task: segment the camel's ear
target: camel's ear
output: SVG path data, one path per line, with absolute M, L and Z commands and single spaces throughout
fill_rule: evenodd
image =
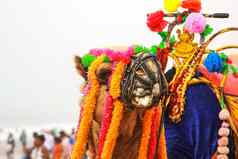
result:
M 81 57 L 77 56 L 74 57 L 75 66 L 79 74 L 86 80 L 87 80 L 87 72 L 84 68 L 82 64 L 82 62 Z
M 109 78 L 112 72 L 112 65 L 109 63 L 102 63 L 98 68 L 96 72 L 96 74 L 101 85 L 102 84 L 107 84 Z

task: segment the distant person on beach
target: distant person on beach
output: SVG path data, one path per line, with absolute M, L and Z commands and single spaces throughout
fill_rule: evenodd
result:
M 74 145 L 75 141 L 75 129 L 73 127 L 71 133 L 69 140 L 70 145 L 71 143 L 71 147 Z
M 31 159 L 47 159 L 51 158 L 49 156 L 49 152 L 45 146 L 44 145 L 45 139 L 44 135 L 39 135 L 39 134 L 35 136 L 34 143 L 34 147 L 31 153 Z
M 56 137 L 54 138 L 55 144 L 53 150 L 53 159 L 63 159 L 63 148 L 62 141 L 60 137 Z
M 44 134 L 45 140 L 44 145 L 50 153 L 51 152 L 53 151 L 54 143 L 54 138 L 52 132 L 49 130 L 44 130 Z
M 29 146 L 25 144 L 26 145 L 22 144 L 24 154 L 22 158 L 23 159 L 31 159 L 31 155 L 33 148 L 34 150 L 34 145 Z M 33 132 L 32 138 L 33 136 L 33 141 L 35 141 L 38 135 L 38 133 L 37 132 Z
M 60 137 L 62 141 L 63 151 L 63 159 L 68 159 L 70 155 L 71 149 L 71 145 L 69 140 L 69 136 L 67 135 L 65 131 L 61 130 L 63 131 L 60 131 Z
M 15 144 L 15 140 L 13 134 L 11 133 L 9 133 L 7 140 L 7 150 L 6 155 L 7 153 L 7 159 L 13 159 L 14 157 Z
M 27 141 L 27 135 L 25 130 L 24 129 L 21 133 L 20 138 L 19 139 L 22 145 L 26 145 Z

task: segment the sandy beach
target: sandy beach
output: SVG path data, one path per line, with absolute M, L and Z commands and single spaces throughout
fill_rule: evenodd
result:
M 7 139 L 9 132 L 13 133 L 16 144 L 14 155 L 14 158 L 12 159 L 22 159 L 23 155 L 22 148 L 21 144 L 19 140 L 21 132 L 22 132 L 23 128 L 4 128 L 0 129 L 0 159 L 7 159 L 7 158 L 6 154 L 8 145 L 5 143 L 7 143 Z M 44 131 L 55 130 L 53 131 L 60 132 L 58 131 L 63 130 L 68 133 L 70 133 L 75 124 L 63 123 L 59 124 L 53 123 L 55 124 L 47 124 L 35 126 L 27 126 L 23 129 L 26 131 L 27 135 L 27 145 L 28 147 L 32 147 L 33 145 L 33 140 L 32 136 L 33 132 L 40 132 L 42 133 Z
M 7 145 L 1 141 L 0 144 L 0 159 L 7 159 L 6 155 Z M 21 159 L 22 157 L 22 150 L 20 145 L 18 142 L 16 149 L 15 148 L 14 158 L 12 159 Z

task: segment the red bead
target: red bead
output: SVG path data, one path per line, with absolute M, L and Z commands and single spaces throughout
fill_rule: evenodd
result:
M 228 57 L 227 62 L 228 64 L 232 64 L 232 60 L 229 58 Z
M 184 18 L 180 15 L 178 16 L 177 17 L 177 21 L 178 23 L 182 23 L 183 19 Z

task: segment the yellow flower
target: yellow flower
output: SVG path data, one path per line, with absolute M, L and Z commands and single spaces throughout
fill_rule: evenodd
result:
M 164 0 L 164 9 L 168 12 L 176 12 L 181 3 L 181 0 Z

